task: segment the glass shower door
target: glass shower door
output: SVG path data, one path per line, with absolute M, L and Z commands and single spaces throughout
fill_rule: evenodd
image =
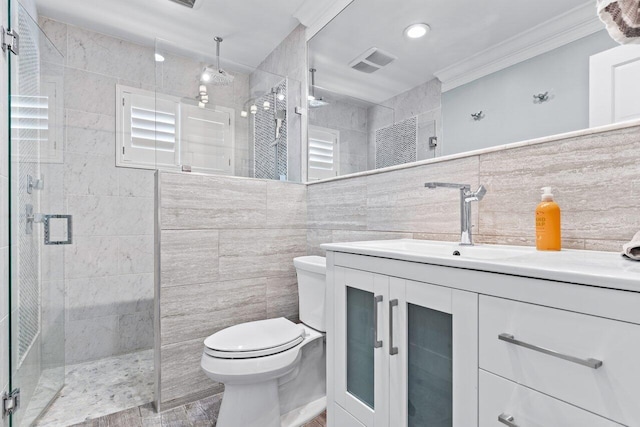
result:
M 63 57 L 38 26 L 28 10 L 17 1 L 11 0 L 10 5 L 11 28 L 19 33 L 19 54 L 10 55 L 10 172 L 9 176 L 10 200 L 10 314 L 11 390 L 20 390 L 20 405 L 12 415 L 12 426 L 27 426 L 32 424 L 52 402 L 64 384 L 64 245 L 72 243 L 71 217 L 66 214 L 63 196 L 64 174 L 64 150 Z

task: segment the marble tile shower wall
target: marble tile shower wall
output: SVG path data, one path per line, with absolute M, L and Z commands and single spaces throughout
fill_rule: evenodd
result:
M 66 133 L 63 174 L 63 189 L 59 192 L 67 211 L 74 217 L 74 244 L 65 248 L 66 339 L 65 352 L 67 365 L 152 347 L 153 341 L 152 313 L 153 301 L 153 229 L 154 185 L 152 171 L 115 168 L 115 87 L 117 83 L 153 90 L 155 79 L 155 65 L 152 60 L 153 50 L 42 17 L 39 24 L 65 57 L 64 82 Z
M 306 185 L 267 180 L 161 172 L 159 179 L 161 285 L 156 291 L 159 298 L 159 338 L 156 342 L 156 355 L 160 353 L 160 366 L 156 366 L 156 373 L 160 373 L 160 408 L 165 409 L 221 391 L 223 385 L 214 383 L 205 376 L 200 367 L 203 339 L 220 329 L 243 322 L 283 316 L 293 320 L 298 318 L 297 282 L 292 258 L 306 254 L 307 226 Z
M 366 108 L 343 101 L 331 101 L 330 105 L 318 108 L 309 109 L 309 126 L 316 126 L 334 129 L 340 131 L 339 154 L 339 175 L 364 171 L 368 169 L 367 112 Z
M 306 120 L 300 120 L 295 111 L 295 106 L 301 106 L 306 98 L 307 78 L 308 73 L 306 68 L 307 58 L 306 27 L 299 25 L 258 65 L 257 70 L 288 77 L 296 81 L 305 92 L 301 94 L 295 86 L 290 82 L 289 92 L 288 111 L 289 122 L 288 126 L 288 180 L 292 182 L 302 182 L 306 176 L 306 161 L 300 161 L 306 158 L 306 145 L 302 143 L 302 135 L 307 135 L 307 125 Z M 251 75 L 252 80 L 259 76 L 258 72 Z M 256 84 L 252 82 L 252 87 Z
M 308 253 L 323 254 L 320 243 L 378 239 L 411 238 L 456 241 L 459 237 L 459 195 L 453 191 L 424 189 L 424 183 L 428 181 L 462 182 L 475 186 L 482 182 L 488 189 L 485 198 L 474 207 L 473 223 L 475 242 L 535 246 L 533 214 L 539 199 L 539 187 L 552 186 L 563 213 L 563 247 L 578 249 L 616 251 L 640 229 L 640 197 L 640 126 L 526 146 L 362 176 L 308 185 Z
M 388 126 L 392 123 L 397 123 L 412 117 L 417 117 L 418 135 L 418 147 L 428 147 L 428 138 L 435 135 L 442 142 L 441 95 L 441 82 L 437 79 L 433 79 L 385 101 L 379 105 L 393 109 L 394 115 L 390 124 L 389 112 L 377 106 L 369 107 L 367 116 L 369 149 L 369 169 L 375 169 L 375 133 L 377 129 Z M 430 158 L 434 156 L 433 150 L 427 148 L 423 149 L 419 148 L 418 155 L 419 160 Z M 442 148 L 438 146 L 435 150 L 437 156 L 441 156 Z
M 8 299 L 9 289 L 8 256 L 8 230 L 9 226 L 8 207 L 8 198 L 9 194 L 8 187 L 8 135 L 7 120 L 1 119 L 0 124 L 0 393 L 8 392 L 9 382 L 9 351 L 8 347 L 9 337 L 9 324 L 8 317 L 9 303 Z M 6 53 L 0 51 L 0 87 L 0 117 L 4 118 L 8 117 L 8 59 Z M 8 0 L 0 0 L 0 25 L 8 29 L 8 18 L 7 14 Z M 9 422 L 8 418 L 1 418 L 0 427 L 9 427 Z

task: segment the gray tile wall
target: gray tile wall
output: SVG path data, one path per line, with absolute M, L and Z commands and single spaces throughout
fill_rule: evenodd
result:
M 161 172 L 159 178 L 161 284 L 156 290 L 159 297 L 159 340 L 156 345 L 159 351 L 160 393 L 160 406 L 164 409 L 222 390 L 222 386 L 208 379 L 199 367 L 204 338 L 220 329 L 243 322 L 283 316 L 295 321 L 298 317 L 297 284 L 292 258 L 306 254 L 307 230 L 307 198 L 305 185 L 275 181 Z
M 308 253 L 322 254 L 319 244 L 327 242 L 404 238 L 443 240 L 459 240 L 459 205 L 457 192 L 444 189 L 430 190 L 423 187 L 426 181 L 462 182 L 476 186 L 481 183 L 487 187 L 487 196 L 472 208 L 475 242 L 534 246 L 535 242 L 534 213 L 540 198 L 540 186 L 552 186 L 554 195 L 562 210 L 563 247 L 579 249 L 616 251 L 640 229 L 640 199 L 637 195 L 640 189 L 640 126 L 516 148 L 336 181 L 308 185 Z

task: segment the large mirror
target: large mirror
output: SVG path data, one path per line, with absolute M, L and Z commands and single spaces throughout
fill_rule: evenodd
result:
M 355 0 L 309 40 L 309 181 L 475 150 L 640 118 L 640 45 L 620 45 L 612 39 L 597 15 L 595 0 L 541 0 L 534 2 L 516 2 L 500 0 L 447 2 L 431 0 Z

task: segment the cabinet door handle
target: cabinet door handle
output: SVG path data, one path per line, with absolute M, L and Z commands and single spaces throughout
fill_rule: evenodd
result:
M 513 416 L 506 413 L 503 413 L 498 416 L 498 421 L 501 423 L 506 425 L 510 427 L 518 427 L 518 425 L 514 422 L 515 418 Z
M 378 295 L 374 297 L 374 348 L 378 348 L 382 347 L 383 343 L 383 341 L 382 340 L 378 340 L 378 303 L 379 303 L 383 301 L 383 297 L 382 295 Z
M 398 354 L 398 347 L 394 347 L 393 340 L 393 328 L 394 330 L 393 321 L 393 308 L 398 306 L 398 299 L 394 299 L 389 301 L 389 354 L 394 355 Z
M 600 360 L 590 358 L 584 359 L 560 353 L 554 350 L 549 349 L 524 342 L 516 339 L 512 334 L 502 333 L 498 335 L 498 339 L 509 343 L 533 350 L 545 354 L 592 368 L 593 369 L 599 369 L 604 363 Z

